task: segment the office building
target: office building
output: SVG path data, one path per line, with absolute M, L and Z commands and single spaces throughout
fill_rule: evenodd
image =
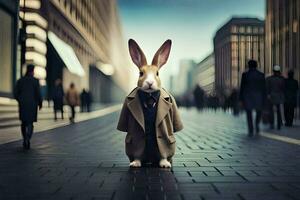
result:
M 199 86 L 204 90 L 207 95 L 213 94 L 215 89 L 215 58 L 213 53 L 206 57 L 196 65 L 195 69 L 194 69 L 192 74 L 193 76 L 193 84 L 194 86 L 198 85 Z
M 179 70 L 177 75 L 171 77 L 173 78 L 169 79 L 172 81 L 171 84 L 170 82 L 172 94 L 173 93 L 178 96 L 182 95 L 187 92 L 192 90 L 193 88 L 193 77 L 192 79 L 193 74 L 192 74 L 195 67 L 196 67 L 196 63 L 193 60 L 189 59 L 181 59 L 179 63 Z
M 56 79 L 62 79 L 64 88 L 68 88 L 69 84 L 73 82 L 79 90 L 85 88 L 91 91 L 95 101 L 106 102 L 114 101 L 115 97 L 124 95 L 128 90 L 129 85 L 127 79 L 131 75 L 128 73 L 129 63 L 128 55 L 123 38 L 117 8 L 117 0 L 51 0 L 47 1 L 35 0 L 20 0 L 20 17 L 23 21 L 21 30 L 25 31 L 25 43 L 20 45 L 26 47 L 20 52 L 25 54 L 23 61 L 24 64 L 32 63 L 36 65 L 36 69 L 35 76 L 40 79 L 40 83 L 45 89 L 44 93 L 46 98 L 51 98 L 52 90 Z M 101 89 L 105 85 L 110 92 L 108 93 Z
M 297 80 L 300 80 L 300 14 L 300 0 L 266 0 L 266 22 L 265 26 L 266 34 L 266 70 L 267 74 L 271 74 L 273 65 L 280 65 L 282 68 L 283 74 L 286 75 L 289 69 L 294 69 Z
M 17 60 L 17 49 L 18 37 L 17 39 L 18 31 L 18 14 L 19 10 L 18 1 L 0 0 L 0 42 L 0 97 L 12 97 L 14 84 L 15 80 L 18 78 L 18 74 L 16 70 Z
M 254 59 L 258 61 L 260 71 L 264 71 L 264 51 L 264 21 L 256 18 L 242 18 L 234 17 L 218 30 L 214 38 L 215 69 L 215 85 L 217 92 L 221 92 L 225 90 L 229 90 L 239 87 L 242 73 L 246 70 L 247 63 L 249 59 Z

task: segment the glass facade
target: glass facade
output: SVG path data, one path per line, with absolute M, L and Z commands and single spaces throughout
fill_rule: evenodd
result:
M 12 87 L 13 79 L 12 81 L 13 65 L 13 34 L 13 17 L 5 11 L 0 8 L 0 22 L 1 26 L 0 37 L 0 86 L 0 92 L 5 93 L 11 93 L 12 91 Z

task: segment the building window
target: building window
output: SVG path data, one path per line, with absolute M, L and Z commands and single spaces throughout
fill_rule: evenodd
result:
M 252 33 L 252 28 L 253 27 L 249 26 L 247 28 L 247 33 Z
M 237 26 L 232 26 L 231 29 L 232 34 L 233 33 L 237 33 Z
M 231 38 L 231 42 L 237 42 L 238 40 L 238 36 L 236 35 L 232 35 Z
M 260 33 L 263 34 L 264 32 L 264 28 L 262 27 L 260 27 Z
M 240 28 L 239 26 L 239 33 L 244 33 L 245 31 L 245 27 L 241 26 Z
M 258 27 L 254 27 L 253 29 L 253 33 L 257 34 L 258 32 Z
M 12 58 L 13 35 L 13 17 L 1 9 L 0 10 L 0 22 L 1 26 L 0 37 L 0 45 L 1 49 L 0 54 L 0 91 L 9 93 L 12 89 L 12 71 L 13 67 Z
M 293 33 L 297 33 L 299 24 L 300 23 L 296 20 L 294 20 L 293 23 Z

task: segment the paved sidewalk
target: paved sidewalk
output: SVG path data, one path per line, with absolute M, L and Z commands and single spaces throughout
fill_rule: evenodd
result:
M 296 120 L 293 126 L 294 127 L 290 127 L 282 126 L 281 130 L 277 130 L 277 129 L 271 130 L 267 127 L 266 126 L 265 131 L 271 133 L 281 136 L 283 136 L 296 139 L 299 140 L 300 140 L 300 121 L 298 120 Z
M 190 200 L 196 199 L 207 200 L 214 199 L 265 200 L 300 199 L 300 146 L 263 137 L 249 138 L 247 137 L 244 117 L 236 118 L 228 114 L 220 112 L 207 112 L 199 113 L 194 110 L 181 110 L 185 129 L 176 135 L 177 150 L 173 160 L 173 169 L 148 168 L 130 169 L 124 151 L 124 144 L 125 134 L 117 131 L 116 126 L 119 113 L 117 112 L 98 118 L 44 132 L 45 134 L 35 134 L 32 143 L 32 151 L 22 151 L 20 141 L 0 145 L 1 164 L 0 169 L 0 199 L 44 199 L 70 199 L 74 200 L 111 199 L 167 199 Z
M 50 112 L 41 114 L 40 112 L 38 115 L 38 122 L 34 123 L 34 133 L 38 133 L 55 128 L 66 126 L 70 124 L 69 117 L 69 112 L 64 113 L 65 117 L 64 119 L 60 119 L 60 118 L 56 121 L 54 121 L 53 116 L 52 107 Z M 86 112 L 79 112 L 79 106 L 78 108 L 75 121 L 76 123 L 79 122 L 91 119 L 102 116 L 111 112 L 113 112 L 121 109 L 121 104 L 116 104 L 118 105 L 111 105 L 106 107 L 97 105 L 96 110 L 95 110 L 88 113 Z M 20 131 L 20 126 L 14 126 L 12 127 L 4 128 L 0 128 L 0 144 L 4 144 L 9 142 L 16 141 L 22 139 L 22 137 Z M 68 111 L 68 106 L 65 106 L 65 111 Z M 18 119 L 16 123 L 20 123 Z M 42 108 L 45 109 L 50 109 L 50 108 Z M 60 117 L 59 113 L 58 117 Z

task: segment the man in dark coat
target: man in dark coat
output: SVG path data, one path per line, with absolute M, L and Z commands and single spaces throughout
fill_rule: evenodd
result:
M 298 85 L 298 81 L 294 79 L 294 73 L 291 69 L 288 73 L 288 77 L 289 78 L 285 79 L 285 100 L 284 107 L 285 125 L 287 126 L 291 126 L 293 125 L 294 113 L 295 108 L 297 105 L 297 101 Z
M 33 133 L 33 122 L 37 122 L 37 110 L 42 108 L 42 98 L 40 93 L 40 89 L 39 80 L 33 77 L 34 71 L 34 66 L 31 64 L 27 66 L 27 70 L 26 75 L 18 80 L 15 88 L 14 95 L 19 105 L 19 117 L 21 121 L 21 130 L 23 138 L 23 147 L 26 149 L 30 149 L 30 140 Z
M 285 81 L 282 75 L 281 74 L 281 70 L 280 66 L 276 65 L 273 68 L 273 75 L 269 76 L 266 80 L 266 87 L 268 100 L 270 103 L 269 107 L 270 117 L 270 128 L 274 130 L 274 107 L 276 108 L 277 116 L 277 129 L 280 130 L 281 128 L 282 122 L 281 111 L 281 107 L 284 103 L 285 85 Z
M 80 95 L 81 108 L 81 112 L 86 112 L 84 111 L 90 112 L 90 108 L 92 100 L 91 93 L 85 89 L 83 89 Z
M 246 110 L 247 118 L 248 125 L 249 137 L 253 137 L 253 124 L 252 111 L 255 110 L 256 112 L 256 117 L 255 124 L 256 134 L 260 133 L 259 132 L 259 124 L 261 119 L 261 115 L 264 104 L 265 94 L 266 93 L 265 88 L 265 77 L 263 73 L 257 70 L 257 62 L 254 60 L 250 60 L 248 63 L 249 70 L 248 71 L 243 73 L 242 76 L 240 90 L 240 94 L 239 98 L 243 105 L 245 110 Z
M 53 90 L 53 96 L 52 94 L 54 106 L 54 119 L 57 120 L 57 111 L 60 111 L 61 113 L 61 118 L 64 119 L 63 112 L 64 114 L 63 107 L 64 91 L 62 85 L 61 79 L 57 79 L 55 82 L 55 86 Z

